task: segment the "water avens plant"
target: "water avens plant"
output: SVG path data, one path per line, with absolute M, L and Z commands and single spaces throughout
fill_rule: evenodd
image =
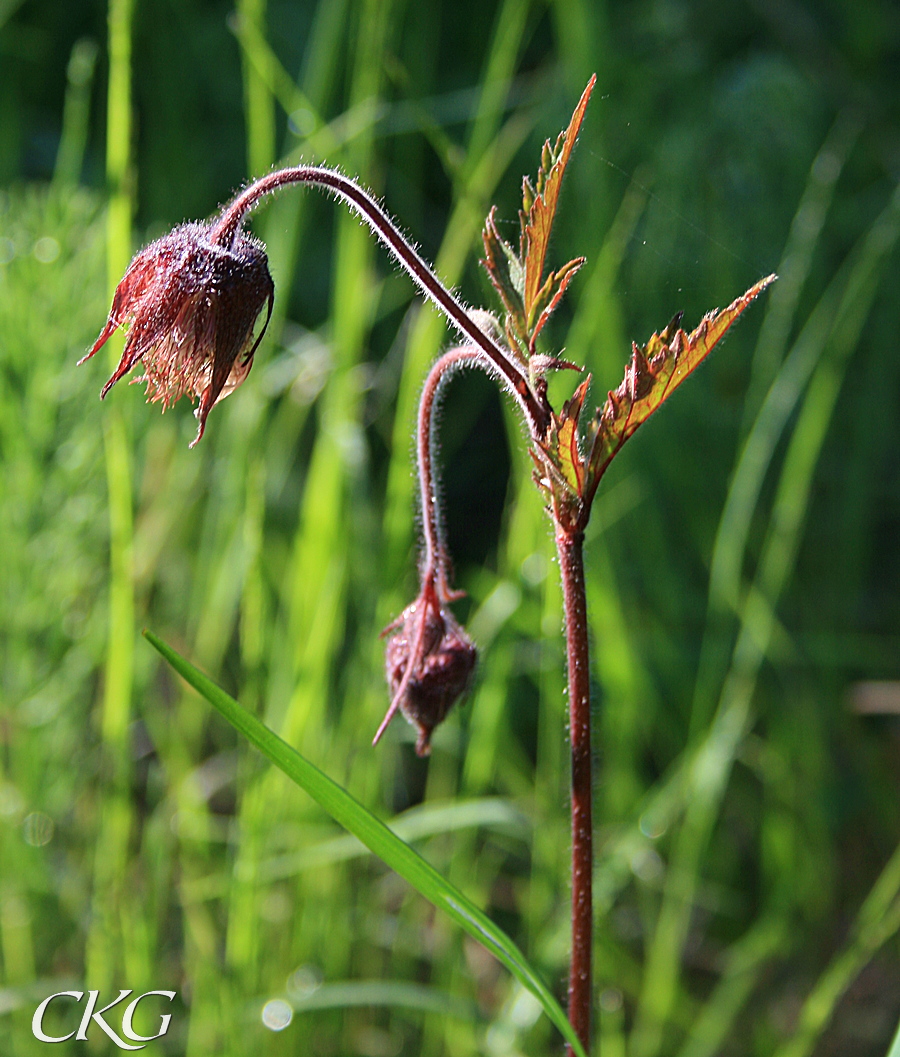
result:
M 433 731 L 468 687 L 476 664 L 476 648 L 448 607 L 461 593 L 453 589 L 433 453 L 437 408 L 443 382 L 460 367 L 480 367 L 497 380 L 516 402 L 527 430 L 535 480 L 553 524 L 564 602 L 571 765 L 571 900 L 572 939 L 567 1017 L 586 1054 L 590 1052 L 592 991 L 592 767 L 589 642 L 583 556 L 585 531 L 600 480 L 623 444 L 705 358 L 741 313 L 776 277 L 762 279 L 725 309 L 707 314 L 690 334 L 681 328 L 681 313 L 642 347 L 635 344 L 623 380 L 583 426 L 582 415 L 591 379 L 586 377 L 558 412 L 548 400 L 548 373 L 582 368 L 540 348 L 538 338 L 585 259 L 574 258 L 555 271 L 546 267 L 549 242 L 563 181 L 594 85 L 592 78 L 556 144 L 545 143 L 536 180 L 524 179 L 517 248 L 503 241 L 493 208 L 484 223 L 484 265 L 501 302 L 501 317 L 467 308 L 441 281 L 378 201 L 347 175 L 326 167 L 298 166 L 271 172 L 246 188 L 211 222 L 184 224 L 137 254 L 117 288 L 106 324 L 84 361 L 95 354 L 119 326 L 129 331 L 122 358 L 100 396 L 140 362 L 149 401 L 163 401 L 164 409 L 186 394 L 199 400 L 197 444 L 213 406 L 245 380 L 271 314 L 274 292 L 263 245 L 242 230 L 249 213 L 269 194 L 290 185 L 306 184 L 324 188 L 359 214 L 428 299 L 446 316 L 462 340 L 433 363 L 422 392 L 415 436 L 423 533 L 419 594 L 384 631 L 390 704 L 374 738 L 376 743 L 398 710 L 417 728 L 416 752 L 427 756 Z M 264 307 L 267 315 L 257 334 L 255 325 Z

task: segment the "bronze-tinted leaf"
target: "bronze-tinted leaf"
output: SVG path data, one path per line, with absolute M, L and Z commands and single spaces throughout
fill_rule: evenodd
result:
M 532 306 L 527 320 L 529 351 L 533 354 L 537 337 L 561 299 L 567 287 L 586 260 L 583 256 L 570 261 L 555 273 L 551 271 Z
M 589 501 L 607 467 L 623 444 L 636 430 L 702 362 L 734 322 L 757 296 L 776 279 L 774 274 L 759 281 L 724 310 L 707 314 L 689 336 L 680 327 L 680 314 L 659 334 L 654 334 L 643 349 L 634 344 L 632 358 L 619 387 L 608 395 L 606 403 L 597 413 L 589 431 L 590 449 L 586 465 L 585 495 Z
M 589 376 L 576 390 L 572 397 L 565 403 L 558 419 L 558 467 L 575 493 L 581 496 L 584 480 L 584 466 L 579 444 L 578 425 L 580 415 L 590 382 Z
M 572 153 L 596 79 L 595 74 L 588 83 L 566 129 L 560 134 L 554 147 L 546 140 L 542 154 L 542 164 L 534 189 L 526 181 L 525 210 L 522 215 L 523 254 L 525 269 L 524 302 L 527 317 L 531 317 L 531 311 L 541 289 L 545 262 L 550 236 L 558 205 L 564 173 Z
M 524 358 L 534 356 L 536 339 L 559 302 L 569 283 L 584 262 L 583 257 L 571 260 L 557 271 L 544 275 L 545 262 L 565 170 L 572 153 L 596 79 L 592 77 L 580 99 L 568 126 L 558 137 L 554 146 L 546 140 L 542 152 L 541 166 L 534 184 L 526 177 L 523 181 L 523 207 L 520 214 L 519 253 L 499 235 L 494 207 L 488 215 L 483 234 L 485 257 L 482 262 L 506 309 L 505 331 L 511 344 L 519 348 Z
M 580 416 L 590 383 L 590 376 L 580 384 L 571 398 L 565 402 L 559 415 L 553 415 L 547 438 L 538 446 L 544 458 L 538 462 L 545 471 L 549 469 L 553 482 L 557 488 L 561 487 L 573 497 L 580 497 L 583 489 L 585 466 L 580 446 L 578 425 Z

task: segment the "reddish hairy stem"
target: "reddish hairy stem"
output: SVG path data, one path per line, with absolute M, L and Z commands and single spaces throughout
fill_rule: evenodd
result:
M 583 531 L 567 531 L 557 523 L 556 542 L 563 590 L 568 669 L 571 763 L 572 885 L 572 946 L 569 985 L 568 1017 L 586 1052 L 590 1052 L 592 994 L 592 942 L 593 922 L 592 899 L 592 774 L 589 653 L 583 557 Z
M 426 379 L 420 399 L 417 428 L 417 454 L 419 487 L 425 549 L 423 557 L 423 575 L 435 573 L 441 601 L 450 601 L 459 595 L 449 587 L 450 568 L 445 539 L 439 487 L 433 456 L 437 423 L 436 412 L 441 388 L 453 370 L 458 366 L 480 361 L 481 352 L 470 346 L 462 346 L 448 350 L 432 366 Z
M 439 486 L 433 459 L 437 426 L 436 414 L 441 388 L 453 370 L 458 366 L 475 363 L 485 366 L 480 350 L 470 346 L 460 346 L 447 351 L 432 366 L 426 379 L 420 399 L 417 426 L 417 464 L 424 543 L 420 575 L 421 585 L 419 600 L 421 607 L 420 619 L 404 675 L 393 697 L 386 714 L 373 739 L 373 745 L 377 744 L 398 709 L 417 667 L 413 659 L 421 656 L 428 619 L 427 610 L 429 605 L 439 611 L 441 604 L 458 598 L 463 594 L 450 588 L 450 563 L 445 541 Z M 402 620 L 402 616 L 382 633 L 392 632 Z
M 447 289 L 380 204 L 353 180 L 336 171 L 323 167 L 299 166 L 273 172 L 255 182 L 238 196 L 225 210 L 211 232 L 211 240 L 225 246 L 230 244 L 239 230 L 245 216 L 265 196 L 283 186 L 301 183 L 324 187 L 357 211 L 427 297 L 435 303 L 450 321 L 487 359 L 500 374 L 520 402 L 535 437 L 543 437 L 549 425 L 550 413 L 545 399 L 539 399 L 522 373 L 497 342 L 478 326 L 458 299 Z

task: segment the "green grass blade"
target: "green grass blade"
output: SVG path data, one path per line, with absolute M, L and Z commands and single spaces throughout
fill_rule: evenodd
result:
M 269 86 L 270 78 L 263 59 L 255 63 L 245 54 L 244 61 L 244 104 L 247 132 L 247 161 L 250 175 L 262 174 L 271 167 L 276 157 L 276 138 L 274 100 Z M 266 18 L 266 0 L 238 0 L 238 20 L 253 31 L 256 36 L 264 40 L 264 29 Z
M 843 111 L 838 116 L 811 166 L 806 187 L 793 219 L 787 243 L 776 271 L 780 280 L 768 299 L 753 360 L 752 372 L 745 404 L 745 433 L 749 431 L 783 359 L 795 321 L 801 294 L 811 271 L 822 233 L 825 228 L 838 179 L 860 132 L 859 120 L 855 113 Z
M 70 188 L 76 187 L 83 167 L 89 132 L 91 98 L 98 52 L 97 42 L 89 38 L 80 38 L 73 47 L 67 69 L 67 84 L 63 112 L 62 127 L 53 178 L 54 183 Z
M 484 1015 L 475 1003 L 470 1003 L 428 985 L 387 980 L 364 980 L 360 981 L 348 981 L 320 986 L 307 996 L 297 997 L 289 992 L 290 1003 L 296 1012 L 308 1012 L 312 1010 L 343 1009 L 354 1006 L 400 1008 L 432 1012 L 444 1017 L 453 1017 L 472 1021 L 485 1020 Z
M 900 929 L 900 847 L 898 847 L 871 889 L 857 916 L 847 945 L 837 953 L 808 996 L 799 1016 L 795 1036 L 776 1051 L 776 1057 L 807 1057 L 812 1053 L 821 1034 L 831 1019 L 840 998 L 875 954 Z M 891 1057 L 900 1050 L 896 1037 L 891 1049 Z
M 109 624 L 99 722 L 103 743 L 112 763 L 112 771 L 105 786 L 96 849 L 91 923 L 86 943 L 86 971 L 99 988 L 108 987 L 136 948 L 125 943 L 124 936 L 133 933 L 128 920 L 134 911 L 124 894 L 129 833 L 133 824 L 133 809 L 126 793 L 131 779 L 127 741 L 132 714 L 134 679 L 133 492 L 128 424 L 118 407 L 107 417 L 104 437 L 109 513 Z M 108 6 L 109 58 L 106 170 L 110 194 L 107 213 L 107 271 L 109 288 L 114 289 L 131 256 L 133 202 L 131 176 L 131 97 L 133 0 L 111 0 Z M 111 342 L 106 355 L 114 364 L 121 341 Z
M 549 1018 L 581 1057 L 585 1055 L 559 1004 L 513 942 L 463 894 L 445 881 L 419 854 L 397 837 L 384 823 L 373 815 L 341 787 L 297 752 L 193 666 L 149 631 L 144 635 L 179 674 L 277 767 L 308 794 L 340 824 L 353 834 L 435 906 L 441 909 L 496 957 L 538 1000 Z
M 897 1031 L 894 1037 L 889 1051 L 887 1057 L 900 1057 L 900 1027 L 899 1025 Z

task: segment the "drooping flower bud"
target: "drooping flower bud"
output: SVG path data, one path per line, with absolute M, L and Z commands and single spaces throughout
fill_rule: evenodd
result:
M 433 583 L 426 577 L 421 593 L 384 632 L 390 636 L 386 648 L 386 675 L 392 697 L 391 706 L 376 737 L 376 741 L 397 708 L 418 731 L 416 751 L 419 756 L 429 755 L 432 732 L 444 719 L 455 702 L 468 688 L 477 660 L 477 649 L 447 608 L 441 604 Z
M 129 331 L 121 360 L 101 392 L 101 397 L 140 361 L 144 372 L 133 381 L 147 383 L 146 395 L 149 402 L 163 401 L 163 411 L 185 394 L 200 401 L 195 413 L 200 426 L 192 447 L 201 439 L 210 409 L 245 380 L 272 312 L 274 289 L 263 243 L 238 230 L 227 247 L 211 239 L 212 225 L 187 222 L 137 253 L 117 288 L 106 325 L 81 363 L 93 356 L 119 326 Z M 254 323 L 265 305 L 268 313 L 259 335 L 253 340 Z

